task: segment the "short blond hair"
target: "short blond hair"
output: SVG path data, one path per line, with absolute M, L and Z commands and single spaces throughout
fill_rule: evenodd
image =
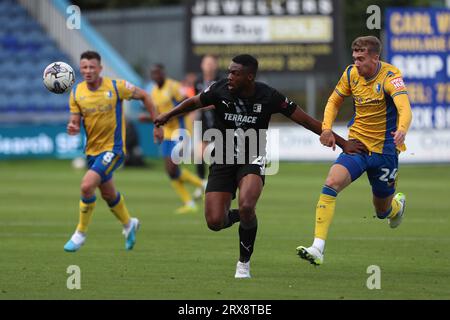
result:
M 377 37 L 373 36 L 363 36 L 356 38 L 352 43 L 351 47 L 352 51 L 363 51 L 367 50 L 369 54 L 375 54 L 380 55 L 382 46 L 381 42 Z

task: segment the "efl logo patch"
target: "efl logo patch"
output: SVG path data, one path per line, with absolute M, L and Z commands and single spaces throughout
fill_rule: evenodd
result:
M 404 82 L 402 78 L 397 78 L 390 80 L 390 81 L 393 86 L 394 84 L 394 88 L 397 89 L 404 88 L 405 86 Z
M 253 107 L 253 112 L 257 113 L 261 113 L 262 108 L 262 104 L 254 104 Z

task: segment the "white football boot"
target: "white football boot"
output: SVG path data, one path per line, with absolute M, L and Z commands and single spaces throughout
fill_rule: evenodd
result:
M 396 200 L 400 203 L 401 207 L 400 210 L 395 217 L 391 218 L 388 218 L 388 223 L 391 228 L 395 228 L 399 226 L 401 223 L 404 215 L 406 204 L 406 198 L 404 194 L 402 193 L 397 193 L 394 198 Z
M 244 262 L 237 261 L 236 269 L 235 278 L 251 278 L 250 271 L 250 261 L 244 263 Z
M 317 248 L 313 246 L 307 248 L 303 246 L 300 246 L 296 248 L 299 257 L 308 261 L 312 264 L 315 265 L 320 265 L 323 263 L 324 257 L 323 253 Z

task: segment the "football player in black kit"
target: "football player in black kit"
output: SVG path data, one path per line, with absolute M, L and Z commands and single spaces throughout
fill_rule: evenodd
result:
M 252 55 L 242 54 L 233 58 L 228 70 L 228 78 L 217 81 L 198 95 L 185 100 L 169 112 L 159 115 L 154 122 L 156 126 L 164 125 L 170 118 L 207 106 L 214 105 L 214 111 L 215 119 L 214 128 L 220 130 L 223 136 L 224 145 L 222 158 L 211 164 L 206 191 L 205 206 L 205 216 L 208 227 L 215 232 L 229 227 L 240 220 L 239 231 L 240 255 L 236 268 L 235 278 L 250 278 L 250 258 L 252 254 L 257 230 L 257 220 L 255 212 L 255 207 L 264 185 L 265 148 L 258 148 L 255 155 L 246 153 L 251 148 L 245 139 L 245 132 L 267 130 L 271 116 L 275 113 L 281 113 L 295 122 L 319 135 L 322 131 L 322 123 L 311 117 L 295 104 L 273 88 L 263 83 L 255 81 L 258 66 L 258 62 Z M 366 150 L 363 144 L 356 140 L 347 141 L 341 137 L 335 134 L 337 144 L 342 148 L 345 153 L 358 153 Z M 231 201 L 239 187 L 238 209 L 230 210 Z M 240 140 L 244 135 L 244 148 L 238 142 L 239 147 L 227 140 Z M 245 153 L 245 160 L 242 164 L 241 153 Z M 226 134 L 231 130 L 235 131 L 234 135 Z M 219 146 L 215 145 L 215 151 L 217 156 Z M 230 163 L 230 159 L 235 160 Z

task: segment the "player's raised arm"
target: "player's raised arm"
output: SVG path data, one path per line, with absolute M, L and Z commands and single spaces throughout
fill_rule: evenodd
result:
M 185 114 L 200 108 L 203 106 L 200 100 L 199 94 L 183 101 L 169 112 L 159 115 L 157 117 L 154 122 L 156 126 L 161 126 L 163 125 L 172 118 L 180 115 Z
M 142 121 L 147 121 L 154 122 L 157 116 L 156 108 L 149 94 L 144 90 L 138 87 L 135 87 L 132 97 L 132 99 L 141 100 L 149 114 L 147 115 L 141 116 L 138 118 Z M 156 143 L 160 143 L 163 139 L 164 134 L 162 129 L 155 126 L 153 131 L 154 141 Z
M 386 77 L 384 86 L 385 90 L 392 98 L 396 107 L 398 114 L 398 124 L 396 132 L 391 132 L 391 134 L 394 138 L 394 144 L 398 147 L 403 151 L 405 150 L 404 143 L 406 135 L 412 120 L 412 113 L 406 87 L 403 81 L 402 76 L 400 72 Z
M 144 90 L 127 81 L 123 80 L 117 80 L 117 87 L 120 99 L 132 100 L 130 99 L 137 100 L 141 100 L 143 103 L 146 109 L 149 113 L 150 117 L 145 120 L 154 122 L 153 121 L 156 117 L 156 109 L 152 100 L 148 93 Z
M 277 91 L 275 91 L 272 97 L 272 101 L 276 107 L 275 112 L 279 112 L 290 118 L 290 119 L 306 128 L 307 129 L 319 135 L 323 134 L 322 133 L 322 123 L 315 119 L 310 116 L 306 113 L 297 105 L 281 94 Z M 352 140 L 348 141 L 336 134 L 337 133 L 332 132 L 333 139 L 335 139 L 336 143 L 340 146 L 345 153 L 353 154 L 367 151 L 366 147 L 360 142 L 356 140 Z
M 320 142 L 324 145 L 330 147 L 334 150 L 335 148 L 336 140 L 332 131 L 332 127 L 341 106 L 344 101 L 344 97 L 351 95 L 351 91 L 349 77 L 349 67 L 347 67 L 329 98 L 325 107 L 323 120 L 322 127 L 322 132 L 320 136 Z
M 342 96 L 335 90 L 330 96 L 324 111 L 324 119 L 322 125 L 322 132 L 320 135 L 320 142 L 324 145 L 330 147 L 335 151 L 335 147 L 336 141 L 335 136 L 332 131 L 332 126 L 335 120 L 339 110 L 345 98 Z
M 298 106 L 290 116 L 293 121 L 301 125 L 307 129 L 319 135 L 323 134 L 322 133 L 322 123 L 315 119 L 310 116 L 306 113 Z M 338 146 L 341 147 L 344 152 L 350 154 L 358 153 L 367 151 L 366 147 L 362 143 L 357 140 L 350 140 L 348 141 L 343 138 L 330 130 L 330 131 Z
M 401 146 L 404 144 L 406 135 L 412 120 L 412 113 L 410 104 L 409 99 L 407 93 L 402 95 L 398 95 L 393 98 L 395 104 L 398 112 L 399 119 L 397 131 L 391 133 L 394 137 L 394 142 L 396 146 Z
M 71 91 L 70 97 L 69 99 L 70 117 L 67 126 L 67 133 L 70 135 L 76 135 L 80 132 L 81 116 L 81 111 L 80 107 L 77 102 L 74 95 L 74 91 Z
M 139 100 L 141 100 L 149 114 L 149 121 L 153 122 L 157 115 L 156 109 L 152 100 L 149 94 L 144 90 L 136 86 L 132 96 L 132 99 Z

